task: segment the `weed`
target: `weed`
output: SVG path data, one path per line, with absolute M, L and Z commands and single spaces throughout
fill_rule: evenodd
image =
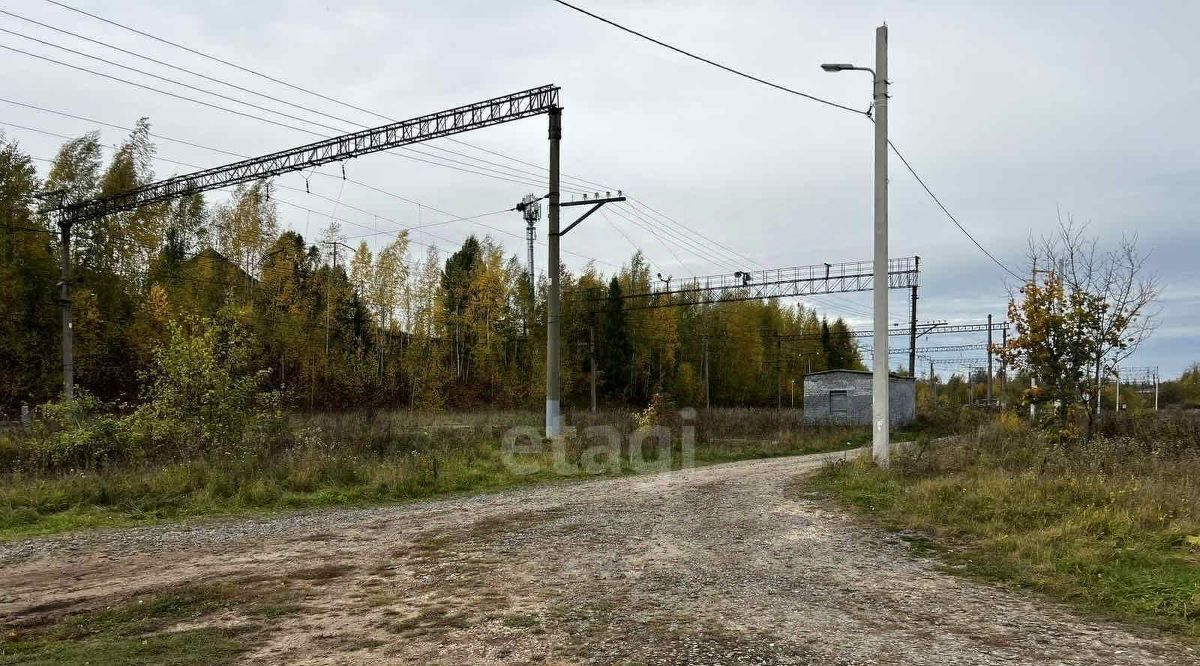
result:
M 19 471 L 0 476 L 0 539 L 52 533 L 89 527 L 133 525 L 211 515 L 237 515 L 272 510 L 340 505 L 374 505 L 459 492 L 484 492 L 560 479 L 549 450 L 531 455 L 541 471 L 531 475 L 518 474 L 505 464 L 500 435 L 510 426 L 537 424 L 538 414 L 519 412 L 486 412 L 467 414 L 408 412 L 292 416 L 289 441 L 252 457 L 205 455 L 187 460 L 134 463 L 51 472 Z M 869 436 L 865 428 L 802 426 L 795 413 L 772 410 L 716 409 L 697 413 L 695 463 L 704 464 L 836 450 L 865 443 Z M 628 435 L 637 427 L 636 415 L 625 410 L 596 414 L 580 412 L 570 417 L 581 428 L 598 424 L 614 425 L 624 438 L 619 465 L 598 467 L 582 459 L 589 442 L 579 437 L 568 442 L 567 466 L 581 478 L 588 473 L 628 474 L 635 471 L 629 464 Z M 655 417 L 678 437 L 683 423 L 678 412 L 664 410 Z M 676 467 L 680 459 L 680 440 L 672 441 L 672 456 Z M 647 444 L 647 459 L 656 455 Z
M 248 585 L 214 584 L 180 587 L 150 595 L 141 595 L 104 609 L 75 612 L 11 631 L 0 639 L 0 664 L 164 664 L 180 666 L 236 663 L 239 657 L 272 620 L 301 610 L 291 599 L 291 592 L 278 589 L 266 590 Z M 180 625 L 193 625 L 214 614 L 233 612 L 247 621 L 223 627 L 174 628 Z
M 918 544 L 973 576 L 1020 585 L 1113 616 L 1150 624 L 1183 636 L 1200 639 L 1200 549 L 1190 539 L 1200 534 L 1200 427 L 1180 425 L 1172 416 L 1168 422 L 1136 426 L 1151 439 L 1131 435 L 1098 437 L 1093 442 L 1060 445 L 1005 418 L 972 434 L 900 453 L 886 471 L 865 460 L 827 466 L 812 483 L 888 528 L 918 532 L 926 540 Z

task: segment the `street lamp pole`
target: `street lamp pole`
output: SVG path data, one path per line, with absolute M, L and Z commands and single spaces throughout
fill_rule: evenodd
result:
M 880 466 L 888 466 L 890 457 L 889 381 L 888 358 L 888 181 L 888 89 L 887 52 L 888 28 L 885 24 L 876 29 L 876 64 L 874 69 L 845 64 L 823 64 L 822 69 L 831 72 L 854 70 L 871 72 L 873 76 L 873 107 L 875 131 L 874 160 L 874 248 L 873 274 L 873 311 L 874 327 L 872 410 L 873 428 L 872 449 L 874 458 Z

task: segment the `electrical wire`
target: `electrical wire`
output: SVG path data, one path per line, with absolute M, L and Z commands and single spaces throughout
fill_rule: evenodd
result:
M 642 229 L 648 231 L 653 238 L 662 246 L 681 268 L 687 266 L 680 257 L 674 251 L 658 234 L 654 232 L 652 228 L 646 227 L 621 214 L 618 209 L 614 208 L 611 212 L 619 217 L 628 221 Z
M 593 13 L 563 0 L 552 0 L 552 1 L 623 31 L 688 57 L 746 79 L 838 109 L 865 116 L 867 112 L 856 109 L 755 76 L 677 47 L 611 20 Z
M 1 8 L 0 13 L 38 26 L 150 62 L 173 69 L 237 90 L 318 115 L 328 117 L 351 125 L 358 124 L 353 121 L 276 97 L 170 63 L 96 39 L 42 22 Z
M 111 46 L 71 31 L 66 31 L 51 25 L 2 10 L 1 13 L 53 30 L 95 43 L 115 49 L 120 52 L 144 59 L 165 66 L 174 68 L 184 72 L 210 80 L 225 83 L 202 74 L 153 58 L 131 51 Z M 177 83 L 176 81 L 118 63 L 25 35 L 0 28 L 4 32 L 35 41 L 53 47 L 142 74 L 173 83 Z M 278 114 L 293 120 L 305 122 L 336 131 L 343 131 L 339 128 L 309 120 L 303 118 L 239 100 L 204 89 L 180 83 L 179 85 L 207 94 L 211 94 L 223 99 L 237 103 L 245 104 L 259 110 Z M 257 92 L 244 87 L 227 84 L 238 90 L 254 94 L 313 113 L 326 116 L 341 122 L 355 123 L 346 119 L 321 112 L 311 108 L 295 104 L 279 98 Z M 518 172 L 518 175 L 530 175 L 541 176 L 532 172 L 517 169 L 455 151 L 429 146 L 437 150 L 479 161 L 489 165 Z M 420 151 L 413 151 L 419 154 L 436 159 L 442 159 L 455 163 L 478 168 L 478 165 L 470 164 L 440 156 L 429 155 Z M 487 149 L 482 148 L 463 142 L 458 142 L 468 146 L 520 162 L 524 162 Z M 531 163 L 525 163 L 540 168 L 545 169 Z M 697 233 L 692 230 L 686 230 L 690 233 Z M 719 244 L 713 243 L 714 246 L 720 248 Z M 366 125 L 357 124 L 362 128 Z M 599 185 L 593 181 L 586 181 Z M 570 189 L 570 186 L 562 189 Z
M 649 230 L 654 235 L 656 225 L 664 235 L 668 236 L 682 247 L 701 259 L 706 263 L 710 263 L 719 267 L 733 267 L 732 270 L 743 270 L 743 266 L 722 256 L 720 252 L 708 248 L 686 235 L 675 231 L 669 227 L 658 225 L 643 215 L 636 209 L 630 206 L 618 204 L 619 208 L 614 210 L 615 215 L 619 209 L 635 217 L 641 223 L 633 222 L 639 226 Z M 624 219 L 632 221 L 624 215 L 619 215 Z
M 643 209 L 646 214 L 656 216 L 677 227 L 706 241 L 712 246 L 725 253 L 729 254 L 738 259 L 755 265 L 761 269 L 766 269 L 764 265 L 703 234 L 699 231 L 682 223 L 641 201 L 633 197 L 628 197 L 628 203 L 630 207 Z
M 1 48 L 23 55 L 154 92 L 185 101 L 288 129 L 324 138 L 331 138 L 321 133 L 295 126 L 287 123 L 241 111 L 140 83 L 3 44 L 0 44 Z M 459 167 L 388 150 L 383 152 L 402 158 L 531 187 L 543 187 L 543 183 L 523 179 L 513 174 L 500 174 Z M 460 161 L 429 154 L 409 147 L 400 147 L 399 150 L 459 164 L 466 164 Z M 566 187 L 560 189 L 582 194 L 584 190 Z M 217 93 L 204 91 L 228 99 L 232 99 Z M 184 84 L 179 84 L 193 89 L 204 90 Z
M 616 28 L 686 56 L 718 68 L 735 75 L 814 101 L 871 118 L 870 114 L 831 101 L 798 91 L 727 66 L 659 40 L 576 6 L 563 0 L 552 1 Z M 951 214 L 890 139 L 889 146 L 921 186 L 959 230 L 981 251 L 1001 269 L 1019 281 L 1024 281 L 1024 278 L 1014 272 L 1001 262 L 989 251 Z
M 187 46 L 130 26 L 66 4 L 55 0 L 45 0 L 63 9 L 86 16 L 93 19 L 224 65 L 302 93 L 390 122 L 397 122 L 394 118 L 283 80 Z M 484 147 L 453 138 L 447 138 L 448 141 L 543 170 L 547 170 L 546 167 L 519 159 Z M 615 188 L 564 173 L 559 174 L 564 179 L 575 180 L 608 190 L 614 190 Z
M 891 140 L 887 141 L 892 150 L 900 159 L 906 168 L 930 197 L 961 232 L 982 252 L 996 265 L 1020 282 L 1025 282 L 1024 278 L 1013 271 L 1000 261 L 988 250 L 962 225 L 933 192 Z
M 366 238 L 386 234 L 396 234 L 408 231 L 417 231 L 448 243 L 455 244 L 453 240 L 433 234 L 425 230 L 425 227 L 442 225 L 460 221 L 472 221 L 479 218 L 506 212 L 511 212 L 512 208 L 464 217 L 458 217 L 437 222 L 381 231 L 376 230 L 359 223 L 331 214 L 326 214 L 276 197 L 273 199 L 280 203 L 327 218 L 331 221 L 341 222 L 368 230 L 370 233 L 348 237 L 352 239 Z M 395 224 L 400 224 L 391 219 L 352 205 L 342 203 L 324 195 L 303 191 L 307 195 L 326 200 L 335 204 L 335 214 L 337 205 L 355 210 Z M 44 134 L 68 140 L 72 138 L 65 135 L 11 123 L 0 121 L 1 125 Z M 199 168 L 195 165 L 155 155 L 152 159 L 165 163 L 192 168 Z M 278 189 L 294 191 L 300 193 L 302 189 L 279 184 L 275 184 Z M 227 188 L 219 188 L 215 191 L 231 193 L 234 191 Z M 104 148 L 117 149 L 117 146 L 103 145 Z M 40 161 L 54 162 L 43 158 L 36 158 Z
M 461 219 L 458 214 L 443 210 L 425 203 L 413 200 L 350 177 L 346 178 L 316 170 L 315 175 L 344 181 L 406 203 L 422 207 L 455 219 Z M 124 131 L 133 132 L 134 128 L 47 108 L 0 97 L 0 102 L 6 103 L 29 109 Z M 147 134 L 153 138 L 241 159 L 250 159 L 247 155 L 151 132 Z M 49 135 L 68 140 L 73 137 L 40 129 L 4 122 L 9 126 Z M 522 237 L 497 227 L 484 227 L 516 237 Z M 446 222 L 439 222 L 426 225 L 414 225 L 409 228 L 418 229 L 427 226 L 438 226 Z M 177 164 L 191 168 L 199 168 L 187 164 L 176 162 Z M 284 189 L 300 189 L 279 185 Z
M 663 235 L 659 234 L 652 225 L 631 217 L 624 212 L 629 210 L 614 206 L 610 212 L 623 220 L 647 232 L 661 245 L 667 250 L 681 268 L 685 268 L 686 264 L 663 239 Z M 720 258 L 715 258 L 686 244 L 679 243 L 676 239 L 672 238 L 672 242 L 682 249 L 699 258 L 703 264 L 714 264 L 720 267 L 721 263 Z
M 609 226 L 627 241 L 636 253 L 642 251 L 640 247 L 617 225 L 609 217 L 605 211 L 602 209 L 599 211 L 601 216 Z M 657 263 L 652 261 L 648 255 L 646 255 L 648 263 Z
M 396 198 L 400 200 L 418 205 L 448 216 L 450 219 L 437 222 L 407 226 L 403 229 L 390 230 L 379 232 L 360 224 L 341 218 L 334 218 L 320 212 L 290 203 L 283 200 L 278 200 L 282 203 L 296 207 L 302 210 L 373 231 L 375 233 L 365 234 L 352 238 L 369 237 L 386 233 L 396 233 L 406 230 L 413 230 L 452 244 L 457 243 L 450 239 L 433 234 L 425 230 L 426 227 L 439 226 L 460 221 L 469 221 L 473 224 L 487 229 L 518 238 L 524 238 L 518 234 L 513 233 L 501 228 L 478 222 L 479 218 L 511 211 L 511 208 L 473 216 L 462 216 L 414 201 L 393 193 L 350 179 L 344 179 L 344 182 L 356 183 L 367 188 Z M 73 137 L 36 128 L 0 121 L 0 124 L 47 135 L 70 141 Z M 604 260 L 580 254 L 563 248 L 562 252 L 585 260 L 620 269 L 618 265 Z M 343 207 L 349 208 L 395 224 L 399 223 L 387 217 L 353 205 L 342 203 Z M 2 101 L 13 103 L 18 105 L 87 121 L 91 120 L 71 114 L 66 114 L 9 100 L 0 99 Z M 201 168 L 196 165 L 155 155 L 153 159 L 163 162 L 193 169 Z M 237 154 L 187 142 L 182 142 L 200 148 L 236 155 Z M 333 201 L 333 200 L 318 193 L 314 193 L 304 189 L 306 195 Z M 276 184 L 279 189 L 301 192 L 300 188 L 291 187 L 286 185 Z M 318 174 L 334 178 L 339 178 L 335 175 L 318 172 Z M 42 158 L 32 158 L 41 161 L 53 163 L 53 160 L 46 160 Z M 120 126 L 107 123 L 101 123 L 109 126 L 124 129 Z M 231 190 L 217 188 L 219 192 L 231 192 Z M 111 149 L 116 146 L 102 146 Z M 541 245 L 546 246 L 543 241 Z
M 420 225 L 411 225 L 409 229 L 418 230 L 427 226 L 439 226 L 464 219 L 474 219 L 481 216 L 466 218 L 459 217 L 455 214 L 427 205 L 375 187 L 352 178 L 348 178 L 344 181 L 396 198 L 407 203 L 418 205 L 448 216 L 448 220 Z M 0 98 L 0 102 L 3 102 L 43 112 L 126 131 L 134 131 L 132 128 L 11 100 Z M 154 133 L 148 133 L 151 137 L 239 158 L 246 159 L 246 155 L 178 139 Z M 1 124 L 70 141 L 73 137 L 58 133 L 0 120 Z M 160 159 L 170 163 L 191 168 L 200 168 L 193 165 L 173 160 Z M 343 203 L 344 206 L 379 217 L 376 213 Z M 344 180 L 335 175 L 317 171 L 316 175 Z M 279 188 L 300 192 L 300 189 L 278 184 Z M 510 233 L 500 228 L 480 225 L 502 233 Z M 305 192 L 317 197 L 326 198 L 319 194 Z

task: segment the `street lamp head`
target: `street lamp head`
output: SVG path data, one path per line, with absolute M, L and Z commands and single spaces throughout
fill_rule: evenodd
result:
M 840 63 L 830 64 L 822 64 L 821 67 L 824 71 L 831 72 L 835 72 L 854 69 L 854 65 L 850 64 Z

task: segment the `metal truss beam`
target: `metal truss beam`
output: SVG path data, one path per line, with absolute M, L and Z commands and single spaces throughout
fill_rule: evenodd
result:
M 936 322 L 917 324 L 917 337 L 932 334 L 954 334 L 978 332 L 985 332 L 989 329 L 987 324 L 956 325 L 952 326 Z M 781 340 L 790 341 L 816 340 L 820 338 L 819 334 L 791 334 L 778 336 Z M 848 337 L 853 338 L 868 338 L 873 337 L 874 331 L 865 329 L 847 331 Z M 889 336 L 910 336 L 910 329 L 896 327 L 889 330 Z M 992 325 L 992 331 L 1002 331 L 1008 326 L 1007 322 L 1000 322 Z M 918 352 L 922 351 L 918 347 Z
M 987 360 L 985 356 L 978 358 L 942 359 L 925 359 L 925 363 L 931 363 L 936 366 L 945 367 L 986 367 Z
M 940 324 L 935 327 L 928 330 L 926 334 L 958 334 L 963 333 L 986 332 L 989 330 L 989 324 L 983 324 L 947 325 Z M 1003 331 L 1010 325 L 1006 322 L 998 322 L 991 324 L 990 329 L 993 331 Z
M 965 351 L 985 351 L 989 346 L 985 343 L 978 343 L 974 344 L 946 345 L 937 346 L 919 347 L 916 349 L 918 354 Z M 889 349 L 889 355 L 893 354 L 898 355 L 902 354 L 907 355 L 910 349 L 904 349 Z M 863 348 L 863 353 L 873 353 L 873 348 Z
M 1152 384 L 1158 381 L 1159 374 L 1159 370 L 1158 366 L 1147 366 L 1143 367 L 1119 367 L 1115 373 L 1118 379 L 1124 384 Z
M 72 222 L 82 222 L 191 194 L 262 179 L 428 140 L 448 136 L 545 113 L 559 106 L 559 87 L 551 85 L 539 87 L 374 128 L 346 134 L 275 153 L 168 179 L 102 198 L 80 202 L 66 202 L 56 209 Z
M 718 302 L 760 300 L 774 298 L 871 291 L 874 285 L 872 261 L 860 261 L 835 264 L 828 263 L 805 266 L 754 271 L 738 271 L 733 273 L 693 278 L 682 282 L 679 287 L 643 293 L 621 295 L 623 300 L 635 302 L 624 309 L 631 310 L 648 308 L 684 306 Z M 888 289 L 906 289 L 918 285 L 919 273 L 915 257 L 889 259 Z M 589 300 L 603 301 L 605 297 L 596 297 Z

